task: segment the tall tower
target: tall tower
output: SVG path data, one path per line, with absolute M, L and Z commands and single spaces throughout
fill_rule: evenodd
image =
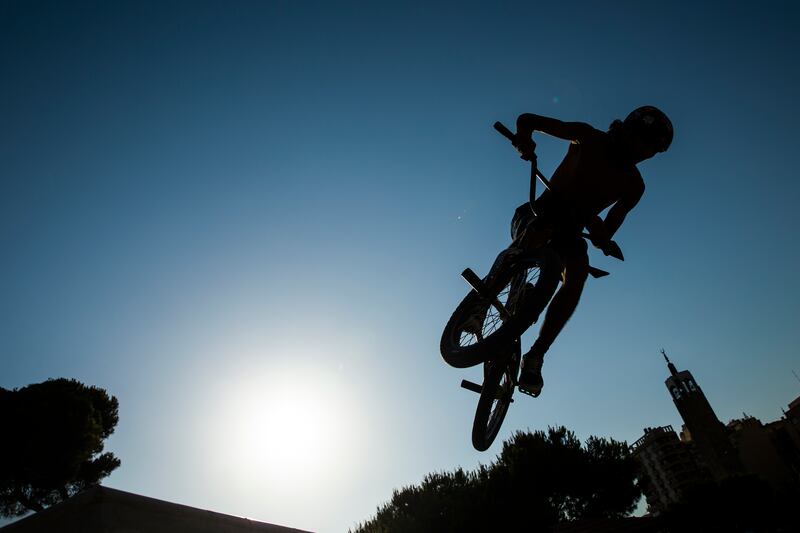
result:
M 688 440 L 694 445 L 699 459 L 715 479 L 719 480 L 741 471 L 738 455 L 730 442 L 725 426 L 720 422 L 707 399 L 690 372 L 685 370 L 678 372 L 663 350 L 661 350 L 671 374 L 665 383 L 682 418 L 688 431 Z

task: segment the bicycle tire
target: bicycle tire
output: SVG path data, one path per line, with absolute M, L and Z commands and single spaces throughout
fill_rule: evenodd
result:
M 474 291 L 470 291 L 456 308 L 444 329 L 440 344 L 441 356 L 448 365 L 458 368 L 465 368 L 479 364 L 507 351 L 511 343 L 525 332 L 549 303 L 558 285 L 561 274 L 561 264 L 557 254 L 547 247 L 524 252 L 507 267 L 499 270 L 490 295 L 499 299 L 505 305 L 511 292 L 511 285 L 524 276 L 525 283 L 530 284 L 522 305 L 506 307 L 511 318 L 502 320 L 491 305 Z M 465 331 L 465 326 L 475 315 L 475 309 L 488 309 L 483 321 L 481 336 Z
M 485 376 L 475 414 L 472 430 L 472 439 L 473 447 L 479 451 L 485 451 L 491 446 L 498 434 L 510 406 L 511 400 L 516 384 L 516 375 L 521 354 L 520 343 L 518 338 L 512 352 L 507 358 L 484 363 L 486 367 Z

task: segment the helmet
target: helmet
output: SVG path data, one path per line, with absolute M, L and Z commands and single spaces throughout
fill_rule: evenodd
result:
M 644 106 L 636 109 L 627 116 L 624 122 L 625 126 L 644 140 L 651 143 L 658 152 L 663 152 L 667 150 L 672 142 L 673 134 L 673 129 L 671 121 L 664 113 L 654 106 Z

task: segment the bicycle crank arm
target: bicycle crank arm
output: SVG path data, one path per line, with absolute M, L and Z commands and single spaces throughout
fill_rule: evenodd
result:
M 503 319 L 507 320 L 511 318 L 510 314 L 499 300 L 495 297 L 489 296 L 489 292 L 482 280 L 469 268 L 467 268 L 461 273 L 462 277 L 472 288 L 475 292 L 485 300 L 489 301 L 494 308 L 495 308 Z

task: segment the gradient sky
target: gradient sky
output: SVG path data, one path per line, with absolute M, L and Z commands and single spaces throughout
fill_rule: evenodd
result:
M 371 516 L 397 487 L 420 481 L 427 472 L 489 463 L 512 431 L 564 424 L 583 438 L 594 434 L 634 442 L 645 427 L 681 423 L 663 383 L 668 373 L 658 350 L 665 348 L 679 369 L 691 369 L 723 422 L 746 413 L 770 422 L 800 391 L 791 369 L 800 370 L 798 206 L 800 186 L 792 166 L 800 141 L 797 3 L 681 2 L 252 2 L 52 2 L 3 0 L 0 14 L 0 387 L 15 388 L 52 377 L 70 377 L 105 388 L 120 400 L 120 424 L 107 446 L 123 463 L 105 485 L 202 508 L 327 533 L 342 531 Z M 497 119 L 511 126 L 522 111 L 588 122 L 601 129 L 644 103 L 667 111 L 677 130 L 670 151 L 640 165 L 648 190 L 617 236 L 627 258 L 623 264 L 591 252 L 592 263 L 613 275 L 589 282 L 580 307 L 547 357 L 543 396 L 514 403 L 496 444 L 485 454 L 473 451 L 469 435 L 477 396 L 458 387 L 461 379 L 479 373 L 448 368 L 437 353 L 441 330 L 466 288 L 458 273 L 467 265 L 483 274 L 507 241 L 512 210 L 527 196 L 528 168 L 490 125 Z M 540 167 L 549 176 L 567 148 L 563 141 L 537 137 Z

